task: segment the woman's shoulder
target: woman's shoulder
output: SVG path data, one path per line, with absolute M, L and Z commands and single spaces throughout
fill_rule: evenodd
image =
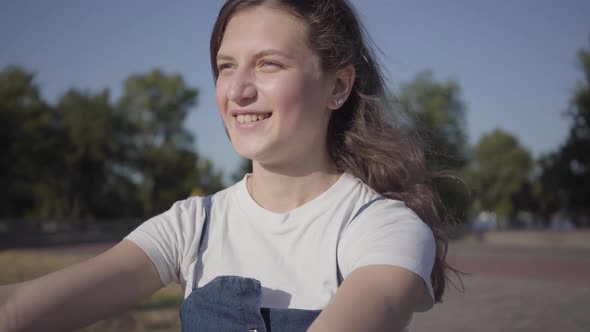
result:
M 358 178 L 350 174 L 347 174 L 348 180 L 356 182 L 355 190 L 357 191 L 358 203 L 357 212 L 362 209 L 363 213 L 359 213 L 358 217 L 360 217 L 364 214 L 383 213 L 393 216 L 404 215 L 410 217 L 415 217 L 419 219 L 419 217 L 401 200 L 390 198 L 377 192 L 370 186 Z
M 419 216 L 401 200 L 393 199 L 380 195 L 375 198 L 375 202 L 372 204 L 373 208 L 367 211 L 367 215 L 378 215 L 388 216 L 387 220 L 388 219 L 395 220 L 403 219 L 410 220 L 423 222 L 422 221 Z
M 166 285 L 171 282 L 184 282 L 185 274 L 190 264 L 197 249 L 198 242 L 200 238 L 204 219 L 204 203 L 207 196 L 192 196 L 175 202 L 168 210 L 147 220 L 125 237 L 142 248 L 155 265 L 160 275 L 162 283 Z M 231 186 L 210 196 L 215 200 L 226 201 L 227 195 L 231 194 Z
M 138 234 L 158 234 L 153 237 L 159 237 L 163 234 L 174 234 L 184 236 L 197 232 L 201 227 L 203 223 L 205 214 L 205 203 L 207 197 L 211 197 L 212 201 L 222 202 L 227 201 L 227 197 L 231 194 L 233 185 L 210 196 L 191 196 L 175 202 L 171 205 L 169 209 L 159 214 L 154 216 L 143 223 L 133 232 L 128 236 L 132 237 Z
M 385 196 L 379 193 L 360 179 L 350 176 L 358 182 L 356 200 L 352 217 L 348 224 L 347 231 L 361 230 L 368 231 L 372 229 L 379 229 L 387 225 L 387 228 L 394 229 L 401 229 L 411 227 L 419 232 L 430 233 L 431 231 L 427 224 L 403 201 Z
M 433 293 L 430 281 L 430 276 L 436 253 L 436 242 L 432 230 L 417 214 L 402 201 L 385 197 L 371 190 L 367 190 L 361 198 L 362 202 L 355 212 L 356 216 L 347 226 L 342 233 L 338 248 L 338 261 L 344 277 L 357 268 L 368 265 L 390 265 L 402 267 L 417 274 L 422 277 L 428 287 L 431 297 Z

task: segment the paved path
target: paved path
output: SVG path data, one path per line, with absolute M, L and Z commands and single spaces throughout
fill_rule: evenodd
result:
M 590 331 L 590 249 L 577 248 L 542 248 L 515 246 L 482 245 L 466 243 L 455 243 L 450 246 L 449 257 L 454 266 L 471 274 L 463 277 L 465 290 L 462 294 L 450 285 L 443 303 L 438 304 L 429 312 L 415 315 L 411 330 L 415 332 L 500 331 L 525 331 L 552 332 L 556 331 L 585 332 Z

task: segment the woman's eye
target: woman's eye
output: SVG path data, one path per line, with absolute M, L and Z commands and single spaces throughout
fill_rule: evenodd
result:
M 278 63 L 273 61 L 267 60 L 262 60 L 260 64 L 261 67 L 271 67 L 282 68 L 282 66 Z
M 226 69 L 228 69 L 232 67 L 232 64 L 228 63 L 222 63 L 218 65 L 218 71 L 220 72 Z

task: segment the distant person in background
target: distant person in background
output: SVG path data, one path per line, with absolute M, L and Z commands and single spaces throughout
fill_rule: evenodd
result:
M 475 235 L 476 240 L 479 242 L 485 242 L 485 233 L 489 231 L 496 230 L 497 228 L 497 217 L 494 212 L 486 211 L 481 211 L 473 221 L 472 224 L 472 229 Z
M 566 211 L 558 211 L 553 215 L 551 219 L 549 228 L 552 230 L 557 231 L 567 231 L 574 230 L 575 228 L 573 223 L 566 213 Z
M 429 179 L 422 150 L 414 142 L 396 132 L 390 119 L 382 73 L 365 39 L 356 13 L 346 0 L 283 1 L 229 0 L 223 6 L 214 27 L 210 46 L 217 104 L 233 146 L 240 156 L 253 160 L 253 172 L 234 185 L 209 197 L 194 197 L 175 203 L 170 210 L 145 222 L 112 249 L 88 261 L 31 281 L 0 287 L 0 331 L 56 331 L 82 326 L 135 306 L 162 287 L 176 281 L 185 289 L 185 299 L 180 308 L 182 331 L 405 331 L 414 312 L 427 311 L 444 296 L 446 265 L 446 240 L 441 228 L 441 214 L 437 197 L 424 183 Z

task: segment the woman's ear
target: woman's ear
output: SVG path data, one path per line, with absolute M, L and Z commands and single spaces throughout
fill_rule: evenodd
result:
M 334 77 L 334 84 L 330 95 L 329 108 L 332 109 L 339 109 L 345 103 L 349 96 L 351 92 L 354 82 L 355 82 L 356 72 L 354 65 L 349 64 L 341 68 L 336 71 Z

